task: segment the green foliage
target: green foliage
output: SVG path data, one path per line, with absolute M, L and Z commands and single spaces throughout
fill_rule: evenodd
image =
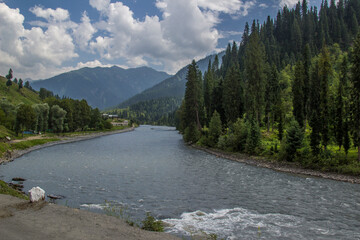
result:
M 259 146 L 260 148 L 261 141 L 261 137 L 259 125 L 255 119 L 251 119 L 250 122 L 250 127 L 249 131 L 247 135 L 246 143 L 246 147 L 245 151 L 250 154 L 254 154 L 257 153 Z
M 220 117 L 216 110 L 215 110 L 210 121 L 209 126 L 209 131 L 208 136 L 209 146 L 213 147 L 214 146 L 216 145 L 220 136 L 222 132 L 222 125 Z
M 11 149 L 16 150 L 23 150 L 34 146 L 41 145 L 42 145 L 49 142 L 59 141 L 59 139 L 57 138 L 47 138 L 45 139 L 36 139 L 24 141 L 19 142 L 11 144 Z
M 180 107 L 182 100 L 181 98 L 173 97 L 168 97 L 166 98 L 162 98 L 154 99 L 146 101 L 139 102 L 130 106 L 126 108 L 120 109 L 116 109 L 105 111 L 109 114 L 113 115 L 117 115 L 121 118 L 126 119 L 134 119 L 141 124 L 156 125 L 176 126 L 175 114 L 176 110 Z
M 199 131 L 197 125 L 196 127 L 195 123 L 191 123 L 189 127 L 186 128 L 184 134 L 184 138 L 185 142 L 190 143 L 195 143 L 199 140 L 201 136 L 201 132 Z
M 237 65 L 232 65 L 228 70 L 225 78 L 223 84 L 223 107 L 225 116 L 228 122 L 235 122 L 238 117 L 242 117 L 243 111 L 243 93 L 241 83 L 240 73 Z
M 112 129 L 113 125 L 112 125 L 110 120 L 107 120 L 103 122 L 103 125 L 105 129 Z
M 290 125 L 287 131 L 286 142 L 285 148 L 286 154 L 286 160 L 289 161 L 294 161 L 295 156 L 297 152 L 303 145 L 304 134 L 303 129 L 302 129 L 297 121 L 293 120 L 290 124 Z
M 156 220 L 148 211 L 146 214 L 146 218 L 142 221 L 143 227 L 142 225 L 142 229 L 149 231 L 160 232 L 164 232 L 164 225 L 162 221 L 158 220 Z
M 295 75 L 293 84 L 292 88 L 293 96 L 293 114 L 300 127 L 304 126 L 305 115 L 305 111 L 304 106 L 305 106 L 304 101 L 304 91 L 303 93 L 304 86 L 305 72 L 303 63 L 299 60 L 295 66 Z
M 34 110 L 30 105 L 23 104 L 17 109 L 16 118 L 16 128 L 15 126 L 16 133 L 19 133 L 21 131 L 34 129 L 34 128 L 36 121 L 36 114 Z
M 57 105 L 53 105 L 50 110 L 51 120 L 51 125 L 54 132 L 59 133 L 63 132 L 64 126 L 64 120 L 67 112 Z
M 254 19 L 253 23 L 252 30 L 246 49 L 245 66 L 245 106 L 246 112 L 250 118 L 255 118 L 259 122 L 260 122 L 263 109 L 264 105 L 265 77 L 264 70 L 265 72 L 265 61 L 264 63 L 265 56 L 264 47 L 262 43 L 259 38 L 259 33 Z
M 12 188 L 6 183 L 0 180 L 0 194 L 3 194 L 12 196 L 26 200 L 29 200 L 28 196 Z
M 352 103 L 351 105 L 352 109 L 352 113 L 353 117 L 352 121 L 354 136 L 354 143 L 358 148 L 358 160 L 360 163 L 360 33 L 359 33 L 354 43 L 354 45 L 352 53 L 352 66 L 351 71 L 352 75 L 351 79 L 352 87 L 352 99 L 351 97 Z

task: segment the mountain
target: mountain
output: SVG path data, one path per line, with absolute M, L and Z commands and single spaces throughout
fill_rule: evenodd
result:
M 116 108 L 125 108 L 132 105 L 142 102 L 155 99 L 166 98 L 170 97 L 179 98 L 183 98 L 185 91 L 186 80 L 187 70 L 187 66 L 180 70 L 173 76 L 142 92 L 119 104 Z M 214 61 L 216 54 L 207 57 L 198 61 L 197 65 L 203 74 L 207 70 L 208 66 L 209 60 Z M 218 53 L 218 56 L 221 65 L 221 60 L 225 52 Z
M 166 73 L 157 71 L 147 67 L 134 68 L 130 69 L 125 69 L 114 66 L 110 68 L 103 68 L 99 67 L 93 68 L 85 68 L 61 74 L 57 76 L 44 80 L 32 81 L 31 86 L 35 89 L 45 88 L 60 96 L 60 97 L 64 96 L 76 99 L 85 99 L 90 106 L 102 109 L 116 105 L 140 92 L 157 84 L 171 76 Z

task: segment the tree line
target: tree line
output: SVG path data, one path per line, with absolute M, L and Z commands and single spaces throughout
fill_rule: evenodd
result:
M 56 133 L 80 131 L 109 129 L 112 127 L 111 123 L 103 119 L 101 114 L 98 108 L 92 109 L 88 104 L 86 100 L 76 100 L 64 97 L 61 99 L 50 91 L 43 88 L 41 88 L 38 96 L 42 99 L 43 103 L 35 104 L 22 104 L 16 105 L 12 104 L 6 99 L 0 99 L 0 124 L 13 131 L 17 134 L 26 130 L 30 130 L 36 132 L 52 132 Z M 9 73 L 8 77 L 12 71 L 11 69 Z
M 209 63 L 207 70 L 203 75 L 198 69 L 194 60 L 188 67 L 185 97 L 181 106 L 177 113 L 177 127 L 184 135 L 185 141 L 233 151 L 238 151 L 254 154 L 276 155 L 280 159 L 300 162 L 304 165 L 312 167 L 331 167 L 349 164 L 347 155 L 351 147 L 359 149 L 357 158 L 360 163 L 360 34 L 356 35 L 358 31 L 358 19 L 360 19 L 360 2 L 353 0 L 332 2 L 323 1 L 319 13 L 316 7 L 308 8 L 308 1 L 304 0 L 291 10 L 285 6 L 277 15 L 276 19 L 268 18 L 261 26 L 255 19 L 250 27 L 247 23 L 239 47 L 235 42 L 228 46 L 220 64 L 218 59 Z M 340 160 L 333 156 L 344 150 L 345 156 Z M 333 148 L 337 145 L 338 149 Z
M 117 115 L 121 118 L 126 119 L 130 119 L 139 124 L 160 125 L 175 126 L 175 112 L 181 103 L 181 98 L 173 97 L 166 97 L 162 98 L 154 99 L 140 102 L 132 105 L 126 108 L 120 109 L 115 109 L 107 112 L 112 115 Z

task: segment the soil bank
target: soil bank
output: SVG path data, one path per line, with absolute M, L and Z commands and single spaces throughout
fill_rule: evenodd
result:
M 180 238 L 164 233 L 160 233 L 145 231 L 139 228 L 130 226 L 122 220 L 107 215 L 94 213 L 83 210 L 75 209 L 45 202 L 33 203 L 10 196 L 0 194 L 0 239 L 13 240 L 17 239 L 30 240 L 36 239 L 73 240 L 102 240 L 113 239 L 136 240 L 144 239 L 149 240 L 156 240 L 160 239 L 169 240 L 175 240 Z

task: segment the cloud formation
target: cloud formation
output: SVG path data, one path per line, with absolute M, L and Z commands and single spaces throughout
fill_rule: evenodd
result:
M 219 20 L 216 13 L 207 11 L 203 13 L 199 8 L 196 0 L 176 1 L 178 0 L 157 0 L 156 5 L 162 13 L 162 20 L 157 16 L 146 16 L 143 21 L 134 18 L 133 13 L 129 8 L 121 2 L 112 3 L 108 4 L 107 0 L 97 0 L 92 6 L 102 12 L 104 19 L 102 23 L 98 24 L 99 29 L 108 32 L 107 36 L 99 36 L 94 40 L 90 44 L 91 49 L 99 53 L 103 58 L 108 59 L 125 58 L 129 66 L 133 67 L 143 65 L 154 64 L 160 61 L 165 70 L 172 72 L 179 69 L 179 62 L 183 62 L 192 58 L 205 55 L 215 49 L 220 36 L 215 26 Z
M 63 11 L 58 9 L 50 11 L 49 9 L 34 8 L 33 10 L 36 15 L 50 21 L 45 30 L 39 27 L 33 27 L 30 29 L 24 29 L 24 16 L 20 14 L 19 9 L 11 9 L 4 3 L 0 3 L 0 32 L 0 54 L 1 56 L 0 61 L 1 71 L 6 72 L 10 67 L 19 69 L 21 73 L 32 72 L 35 77 L 40 71 L 52 66 L 60 66 L 65 61 L 74 58 L 78 56 L 76 52 L 72 37 L 64 26 L 55 22 L 68 20 L 69 16 L 66 10 Z
M 174 73 L 194 58 L 198 59 L 216 50 L 219 39 L 225 36 L 215 28 L 221 21 L 220 14 L 229 14 L 233 17 L 245 16 L 256 1 L 226 0 L 221 1 L 213 0 L 156 0 L 155 5 L 160 10 L 161 16 L 151 16 L 147 15 L 142 19 L 136 19 L 131 9 L 120 1 L 111 3 L 111 0 L 89 0 L 89 5 L 98 11 L 100 18 L 95 21 L 84 11 L 80 22 L 76 23 L 72 21 L 68 10 L 60 8 L 52 9 L 35 6 L 28 10 L 39 19 L 30 23 L 32 26 L 29 30 L 24 27 L 24 17 L 18 9 L 12 9 L 0 1 L 0 55 L 0 69 L 1 73 L 7 72 L 10 67 L 15 68 L 17 72 L 36 79 L 50 77 L 52 74 L 71 69 L 86 66 L 105 66 L 101 62 L 123 62 L 129 67 L 135 67 L 145 65 L 154 65 L 165 71 Z M 64 67 L 65 63 L 75 60 L 84 52 L 96 59 L 85 63 L 79 62 L 75 67 Z
M 286 5 L 286 6 L 290 8 L 296 5 L 299 1 L 300 0 L 281 0 L 280 2 L 280 6 L 283 7 Z

